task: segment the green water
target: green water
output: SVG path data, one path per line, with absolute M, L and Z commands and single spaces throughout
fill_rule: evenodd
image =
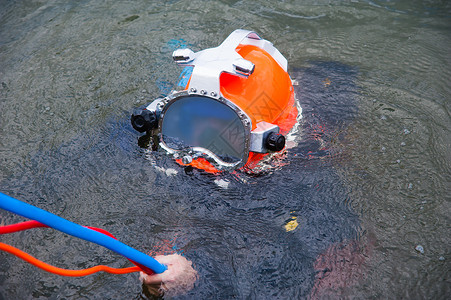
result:
M 443 1 L 191 1 L 0 1 L 0 191 L 81 224 L 105 228 L 126 243 L 142 251 L 182 251 L 201 274 L 194 290 L 179 299 L 302 299 L 445 299 L 451 294 L 450 271 L 451 120 L 450 116 L 451 36 L 451 4 Z M 298 97 L 305 114 L 298 140 L 308 141 L 289 151 L 282 165 L 263 175 L 224 175 L 220 178 L 232 183 L 228 190 L 218 186 L 212 177 L 198 172 L 189 176 L 168 158 L 148 153 L 137 145 L 138 134 L 129 125 L 130 111 L 169 91 L 181 72 L 171 59 L 172 50 L 187 45 L 195 51 L 218 45 L 236 28 L 252 29 L 274 44 L 287 59 L 292 77 L 299 82 Z M 45 273 L 8 254 L 0 252 L 0 299 L 145 299 L 136 274 L 120 275 L 99 274 L 83 278 L 64 278 Z M 5 241 L 53 265 L 75 269 L 100 264 L 122 267 L 130 264 L 111 252 L 46 228 L 0 237 Z M 306 154 L 314 145 L 313 124 L 325 123 L 330 130 L 321 138 L 329 150 L 327 156 L 308 160 Z M 176 176 L 168 176 L 155 167 L 154 161 L 179 171 Z M 1 211 L 0 223 L 9 224 L 24 219 Z M 284 225 L 295 215 L 300 225 L 294 232 L 285 232 Z M 319 275 L 316 260 L 326 257 L 330 261 L 324 275 Z M 358 246 L 348 256 L 346 243 Z M 415 249 L 421 244 L 424 254 Z

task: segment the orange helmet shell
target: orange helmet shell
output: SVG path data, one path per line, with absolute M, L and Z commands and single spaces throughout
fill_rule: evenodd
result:
M 277 125 L 284 113 L 294 107 L 294 92 L 291 80 L 287 72 L 275 61 L 273 57 L 264 50 L 252 45 L 240 45 L 236 50 L 243 58 L 254 63 L 255 67 L 254 72 L 247 78 L 242 77 L 223 72 L 220 77 L 220 89 L 223 96 L 233 102 L 248 114 L 252 121 L 252 129 L 256 129 L 256 124 L 262 121 Z

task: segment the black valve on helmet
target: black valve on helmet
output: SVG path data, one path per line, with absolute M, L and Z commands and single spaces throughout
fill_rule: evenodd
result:
M 131 118 L 131 123 L 134 129 L 141 133 L 149 131 L 158 127 L 158 119 L 156 113 L 145 108 L 138 108 L 133 111 Z
M 281 134 L 274 132 L 272 132 L 267 136 L 266 141 L 266 148 L 271 151 L 281 151 L 285 146 L 285 137 Z

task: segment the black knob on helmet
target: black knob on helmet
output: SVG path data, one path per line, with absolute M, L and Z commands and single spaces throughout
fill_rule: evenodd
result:
M 155 112 L 147 110 L 146 108 L 137 108 L 139 109 L 135 109 L 131 117 L 131 123 L 134 129 L 138 131 L 139 132 L 145 132 L 155 128 L 158 126 L 158 121 Z
M 274 132 L 272 132 L 267 136 L 266 141 L 266 148 L 271 151 L 281 151 L 285 146 L 285 137 L 281 134 Z

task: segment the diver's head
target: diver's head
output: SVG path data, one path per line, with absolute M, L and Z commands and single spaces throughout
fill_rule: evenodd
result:
M 156 99 L 145 108 L 136 110 L 133 114 L 131 120 L 134 128 L 153 137 L 159 148 L 174 156 L 178 163 L 214 172 L 225 169 L 236 169 L 244 166 L 253 158 L 276 151 L 281 151 L 285 145 L 285 137 L 281 134 L 286 134 L 294 124 L 297 113 L 291 80 L 287 72 L 287 61 L 271 43 L 260 38 L 256 33 L 243 30 L 236 30 L 218 47 L 204 50 L 196 53 L 188 49 L 174 50 L 173 57 L 177 64 L 185 66 L 184 77 L 179 85 L 181 90 L 171 92 L 167 97 Z

